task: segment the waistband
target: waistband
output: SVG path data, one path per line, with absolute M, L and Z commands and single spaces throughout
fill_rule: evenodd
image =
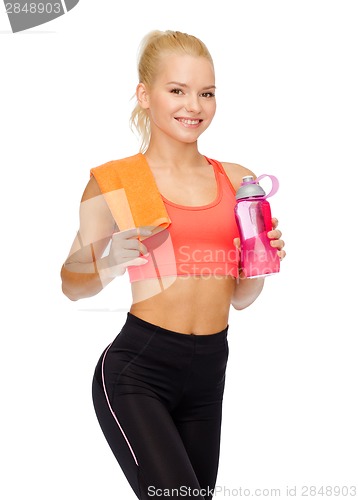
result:
M 127 312 L 127 319 L 123 328 L 125 330 L 127 326 L 134 326 L 137 332 L 143 332 L 148 339 L 148 334 L 155 334 L 163 338 L 163 339 L 190 344 L 194 343 L 200 345 L 220 345 L 227 339 L 229 324 L 222 330 L 216 333 L 203 335 L 189 334 L 185 334 L 167 329 L 146 321 L 136 316 L 129 312 Z

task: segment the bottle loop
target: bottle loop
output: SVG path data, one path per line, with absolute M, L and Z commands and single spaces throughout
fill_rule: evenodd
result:
M 264 196 L 265 199 L 274 195 L 278 191 L 279 187 L 279 182 L 277 177 L 273 175 L 269 174 L 262 174 L 255 180 L 258 182 L 262 179 L 266 177 L 269 177 L 272 183 L 272 187 L 270 192 Z

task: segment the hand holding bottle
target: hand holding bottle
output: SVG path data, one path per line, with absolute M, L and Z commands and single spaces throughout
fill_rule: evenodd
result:
M 283 249 L 284 245 L 285 247 L 285 242 L 281 239 L 282 235 L 282 233 L 278 228 L 277 230 L 278 222 L 277 218 L 272 218 L 272 222 L 273 228 L 272 230 L 268 232 L 268 236 L 271 241 L 270 240 L 270 245 L 275 248 L 277 249 L 277 253 L 280 260 L 281 261 L 286 256 L 286 252 Z
M 278 228 L 278 222 L 277 218 L 272 218 L 272 223 L 273 229 L 267 233 L 268 237 L 271 241 L 270 242 L 271 246 L 277 249 L 278 256 L 281 262 L 285 258 L 286 254 L 285 250 L 283 250 L 284 246 L 285 246 L 285 242 L 281 239 L 282 233 Z M 240 252 L 241 250 L 241 242 L 239 237 L 233 239 L 233 242 Z

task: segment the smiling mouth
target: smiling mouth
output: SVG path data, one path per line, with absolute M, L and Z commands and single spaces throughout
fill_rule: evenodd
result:
M 204 120 L 200 119 L 194 119 L 178 118 L 174 118 L 181 123 L 185 124 L 183 125 L 192 126 L 198 125 Z

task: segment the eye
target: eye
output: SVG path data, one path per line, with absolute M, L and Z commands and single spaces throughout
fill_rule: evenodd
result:
M 208 98 L 214 98 L 215 96 L 216 95 L 212 92 L 206 92 L 202 94 L 203 97 Z
M 178 88 L 174 88 L 173 90 L 172 88 L 170 92 L 174 94 L 179 95 L 183 94 L 182 90 Z

